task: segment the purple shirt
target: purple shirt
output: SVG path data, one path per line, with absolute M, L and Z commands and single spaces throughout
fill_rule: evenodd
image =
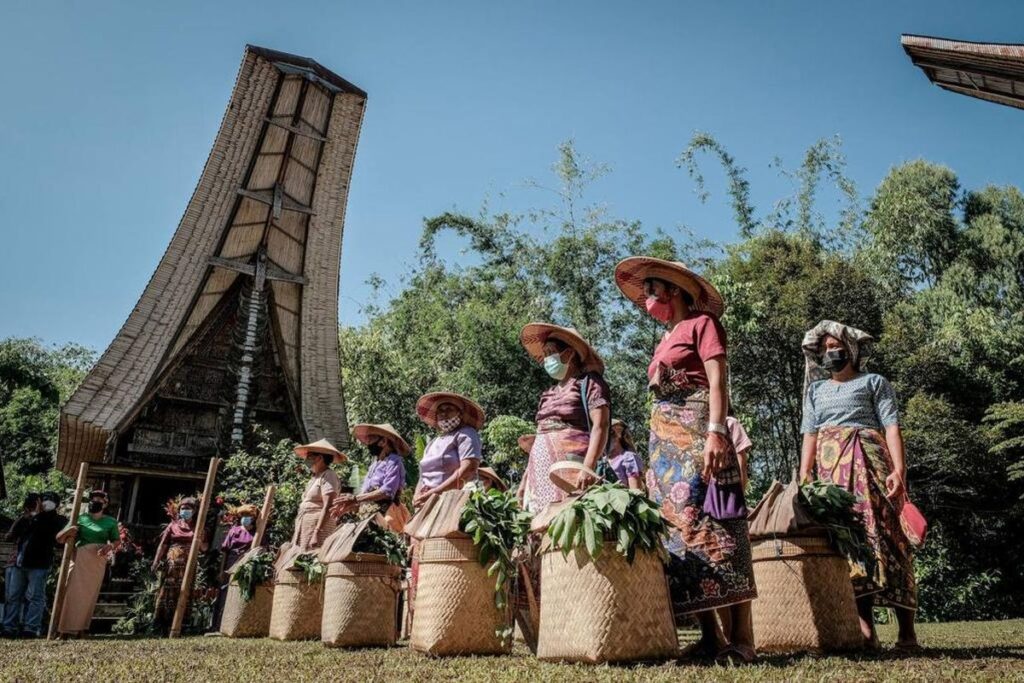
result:
M 627 450 L 614 457 L 610 458 L 609 463 L 619 480 L 624 485 L 628 485 L 628 478 L 633 477 L 639 479 L 641 469 L 637 455 L 633 452 Z
M 404 463 L 401 456 L 396 453 L 392 453 L 385 458 L 374 460 L 370 466 L 359 493 L 367 493 L 378 489 L 387 493 L 390 499 L 395 499 L 405 484 L 405 472 Z
M 229 568 L 246 552 L 250 549 L 253 539 L 253 535 L 244 527 L 240 524 L 236 524 L 229 529 L 222 543 L 221 548 L 226 554 L 227 558 L 225 563 L 225 567 Z
M 458 470 L 461 460 L 472 459 L 480 460 L 482 456 L 482 447 L 480 437 L 476 429 L 464 424 L 454 431 L 434 438 L 427 446 L 420 464 L 420 483 L 430 488 L 437 487 Z

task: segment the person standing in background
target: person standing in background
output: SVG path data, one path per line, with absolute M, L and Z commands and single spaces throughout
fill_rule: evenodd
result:
M 16 550 L 6 571 L 6 590 L 2 629 L 4 637 L 20 637 L 37 638 L 42 634 L 42 623 L 46 608 L 46 581 L 54 560 L 57 533 L 66 526 L 68 520 L 57 512 L 60 500 L 56 492 L 47 492 L 31 501 L 27 499 L 23 515 L 14 525 L 7 538 L 16 543 Z

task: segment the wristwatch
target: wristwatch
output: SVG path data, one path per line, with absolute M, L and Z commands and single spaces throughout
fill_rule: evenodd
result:
M 727 427 L 720 423 L 713 422 L 709 422 L 707 425 L 706 432 L 714 432 L 722 435 L 727 437 L 729 435 L 729 431 Z

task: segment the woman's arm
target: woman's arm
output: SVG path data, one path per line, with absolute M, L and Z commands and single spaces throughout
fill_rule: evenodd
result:
M 643 491 L 642 483 L 640 478 L 635 476 L 628 476 L 627 478 L 628 488 L 635 490 Z
M 460 461 L 459 468 L 439 485 L 429 491 L 430 495 L 437 494 L 451 489 L 456 487 L 460 481 L 466 481 L 476 478 L 476 473 L 479 466 L 479 458 L 465 458 Z
M 744 491 L 746 490 L 748 479 L 748 470 L 749 454 L 751 449 L 749 447 L 736 453 L 741 481 L 741 485 Z
M 167 545 L 167 539 L 170 527 L 169 524 L 168 526 L 161 535 L 161 538 L 151 568 L 154 573 L 158 571 L 166 553 Z
M 359 494 L 355 496 L 354 501 L 358 504 L 366 502 L 372 502 L 380 500 L 388 500 L 392 498 L 392 495 L 387 491 L 382 488 L 378 488 L 371 491 Z
M 709 384 L 709 403 L 708 422 L 724 426 L 726 422 L 727 405 L 726 374 L 726 358 L 723 354 L 704 361 L 704 366 Z M 706 482 L 716 473 L 728 464 L 730 449 L 730 443 L 727 436 L 718 432 L 709 431 L 706 435 L 704 451 L 704 469 L 702 475 Z
M 816 451 L 817 433 L 804 433 L 803 438 L 799 474 L 799 482 L 808 481 L 814 476 L 814 467 L 816 456 Z
M 330 493 L 322 494 L 322 505 L 315 529 L 314 537 L 312 541 L 311 547 L 316 547 L 318 544 L 318 538 L 324 526 L 326 520 L 328 516 L 336 494 L 333 490 Z
M 893 471 L 886 479 L 887 498 L 896 499 L 905 493 L 906 472 L 907 472 L 902 434 L 898 424 L 893 424 L 885 428 L 886 442 L 892 459 Z

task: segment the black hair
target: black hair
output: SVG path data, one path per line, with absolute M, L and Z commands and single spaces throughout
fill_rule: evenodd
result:
M 22 508 L 27 508 L 34 507 L 39 501 L 41 497 L 39 493 L 31 492 L 25 496 Z
M 48 500 L 57 504 L 61 502 L 60 496 L 57 492 L 53 491 L 49 491 L 42 493 L 42 500 L 46 501 Z
M 549 343 L 553 344 L 557 348 L 559 353 L 563 352 L 567 349 L 571 348 L 567 343 L 562 340 L 557 338 L 552 335 L 548 335 L 544 342 L 545 344 Z
M 325 465 L 330 466 L 333 461 L 333 455 L 328 453 L 319 452 L 315 454 L 322 456 Z
M 644 291 L 646 292 L 653 283 L 659 282 L 667 289 L 672 288 L 676 288 L 681 295 L 684 302 L 687 306 L 691 308 L 694 306 L 695 302 L 691 294 L 683 288 L 678 285 L 663 279 L 654 277 L 649 277 L 644 280 Z

